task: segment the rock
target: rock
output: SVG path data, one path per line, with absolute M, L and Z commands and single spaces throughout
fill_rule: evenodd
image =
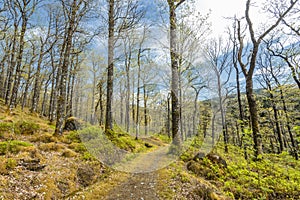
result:
M 225 160 L 220 156 L 214 153 L 209 153 L 206 157 L 212 162 L 220 166 L 222 166 L 226 168 L 227 168 L 227 164 Z
M 205 153 L 201 152 L 198 152 L 194 157 L 193 159 L 194 161 L 201 160 L 205 157 Z
M 225 160 L 219 155 L 215 153 L 210 153 L 206 155 L 202 152 L 199 152 L 194 156 L 193 160 L 197 162 L 198 161 L 202 161 L 204 157 L 205 157 L 211 161 L 213 163 L 223 167 L 227 168 L 227 164 Z
M 83 124 L 82 123 L 80 120 L 74 117 L 71 117 L 67 119 L 64 126 L 64 131 L 73 131 L 81 129 Z

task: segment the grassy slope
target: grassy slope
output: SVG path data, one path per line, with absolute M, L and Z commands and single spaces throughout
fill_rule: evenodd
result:
M 2 101 L 0 101 L 0 199 L 13 199 L 37 198 L 46 199 L 71 197 L 75 199 L 80 199 L 84 196 L 89 199 L 102 197 L 114 191 L 115 187 L 129 178 L 130 174 L 113 171 L 102 165 L 87 152 L 76 132 L 69 132 L 58 138 L 51 136 L 55 127 L 44 120 L 26 111 L 22 112 L 17 108 L 13 113 L 7 113 Z M 167 167 L 156 172 L 158 177 L 156 187 L 157 192 L 162 199 L 196 199 L 202 197 L 210 199 L 300 199 L 300 162 L 295 160 L 285 153 L 278 155 L 265 154 L 263 160 L 258 162 L 243 159 L 243 152 L 238 147 L 230 146 L 229 154 L 224 154 L 222 144 L 213 149 L 226 160 L 229 167 L 225 168 L 206 159 L 202 161 L 191 161 L 197 149 L 197 142 L 179 160 Z M 144 145 L 144 141 L 137 141 L 118 129 L 112 134 L 115 144 L 125 149 L 135 152 L 150 151 Z M 47 165 L 43 170 L 33 171 L 20 164 L 21 160 L 29 161 L 38 159 L 41 165 Z M 192 163 L 193 168 L 186 169 Z

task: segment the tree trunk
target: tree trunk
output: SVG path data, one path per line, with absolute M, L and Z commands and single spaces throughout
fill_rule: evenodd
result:
M 280 153 L 284 150 L 283 141 L 280 128 L 278 113 L 276 104 L 274 99 L 274 95 L 271 93 L 273 92 L 270 84 L 268 85 L 270 98 L 272 104 L 273 114 L 274 112 L 275 125 L 275 129 L 277 134 L 279 145 L 279 153 Z
M 16 61 L 15 60 L 16 44 L 17 42 L 18 26 L 17 20 L 15 18 L 14 27 L 14 32 L 12 44 L 12 48 L 9 50 L 12 52 L 10 58 L 10 62 L 7 69 L 7 76 L 5 84 L 6 87 L 4 88 L 6 89 L 5 96 L 5 104 L 8 105 L 10 101 L 11 90 L 13 79 L 13 74 L 15 70 Z
M 140 59 L 141 57 L 141 46 L 138 51 L 138 62 L 137 60 L 138 65 L 138 69 L 137 86 L 137 98 L 136 96 L 137 100 L 135 101 L 137 101 L 136 118 L 136 138 L 134 139 L 138 139 L 139 135 L 139 125 L 140 127 L 139 118 L 140 118 L 139 116 L 140 104 L 139 106 L 140 100 L 140 81 L 141 65 Z
M 47 116 L 46 109 L 46 102 L 48 102 L 48 90 L 49 84 L 51 80 L 51 76 L 50 75 L 48 79 L 45 83 L 45 85 L 43 97 L 41 108 L 41 111 L 40 112 L 41 116 Z
M 126 75 L 126 93 L 125 110 L 125 122 L 126 132 L 129 132 L 130 126 L 130 74 L 129 76 L 130 62 L 131 56 L 127 56 L 127 54 L 125 59 Z
M 169 10 L 170 32 L 170 47 L 171 69 L 171 78 L 172 76 L 171 85 L 171 98 L 172 106 L 171 110 L 172 116 L 172 143 L 177 146 L 181 146 L 180 129 L 180 121 L 179 96 L 179 78 L 178 61 L 177 46 L 176 48 L 177 41 L 177 37 L 176 28 L 177 30 L 176 21 L 176 6 L 174 1 L 170 0 L 168 1 L 169 5 Z
M 56 122 L 55 135 L 61 135 L 63 131 L 63 127 L 66 113 L 66 101 L 67 93 L 66 95 L 67 78 L 69 66 L 69 61 L 71 52 L 72 42 L 74 31 L 76 14 L 78 9 L 78 6 L 76 0 L 74 0 L 72 4 L 71 11 L 70 21 L 69 22 L 67 32 L 65 33 L 66 35 L 63 47 L 66 47 L 61 49 L 63 52 L 62 64 L 58 66 L 61 67 L 61 73 L 59 85 L 59 95 L 57 103 L 57 111 Z
M 124 113 L 123 103 L 124 99 L 123 100 L 124 92 L 122 89 L 122 87 L 120 84 L 120 124 L 123 125 Z
M 262 139 L 261 135 L 259 131 L 258 115 L 257 106 L 256 100 L 254 95 L 253 90 L 252 76 L 250 77 L 249 75 L 246 80 L 246 90 L 247 98 L 249 106 L 251 121 L 252 131 L 252 135 L 254 143 L 255 156 L 257 157 L 263 153 L 262 150 Z
M 297 141 L 294 137 L 292 133 L 292 129 L 290 123 L 290 119 L 288 115 L 288 112 L 285 100 L 282 89 L 281 90 L 281 85 L 276 75 L 272 73 L 272 77 L 273 77 L 280 91 L 280 99 L 282 103 L 283 107 L 283 109 L 285 116 L 286 120 L 286 124 L 288 131 L 289 135 L 292 145 L 292 149 L 295 159 L 298 160 L 299 158 L 297 146 Z
M 143 86 L 143 90 L 144 102 L 144 117 L 145 133 L 146 137 L 148 134 L 148 116 L 147 105 L 147 101 L 148 97 L 146 91 L 146 86 L 144 82 Z
M 99 91 L 99 96 L 100 112 L 100 121 L 99 119 L 100 126 L 103 126 L 104 124 L 104 107 L 103 103 L 104 105 L 103 100 L 103 84 L 102 79 L 100 84 Z
M 16 65 L 15 77 L 13 86 L 12 93 L 10 100 L 10 109 L 16 107 L 16 103 L 18 94 L 18 91 L 21 79 L 21 68 L 22 64 L 23 54 L 25 43 L 24 39 L 26 30 L 27 30 L 27 26 L 28 18 L 26 13 L 23 13 L 27 8 L 24 4 L 24 10 L 22 13 L 22 20 L 21 32 L 19 42 L 19 51 L 17 56 Z
M 107 92 L 106 111 L 105 133 L 108 134 L 108 131 L 113 129 L 112 120 L 112 108 L 113 88 L 114 60 L 114 41 L 115 43 L 114 32 L 115 25 L 114 12 L 115 0 L 109 0 L 109 21 L 108 34 L 109 32 L 108 39 L 108 62 L 107 81 Z

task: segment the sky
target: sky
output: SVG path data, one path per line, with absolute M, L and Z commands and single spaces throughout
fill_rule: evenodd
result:
M 239 16 L 243 16 L 245 11 L 246 0 L 196 0 L 195 3 L 196 1 L 197 10 L 201 13 L 207 13 L 211 8 L 211 13 L 210 20 L 212 24 L 212 31 L 214 36 L 218 36 L 223 34 L 226 29 L 226 26 L 230 25 L 230 20 L 223 18 L 226 17 L 232 17 L 235 15 Z

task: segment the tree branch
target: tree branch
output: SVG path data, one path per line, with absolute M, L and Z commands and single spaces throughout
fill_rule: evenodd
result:
M 175 9 L 177 9 L 180 5 L 186 1 L 187 0 L 181 0 L 175 5 Z

